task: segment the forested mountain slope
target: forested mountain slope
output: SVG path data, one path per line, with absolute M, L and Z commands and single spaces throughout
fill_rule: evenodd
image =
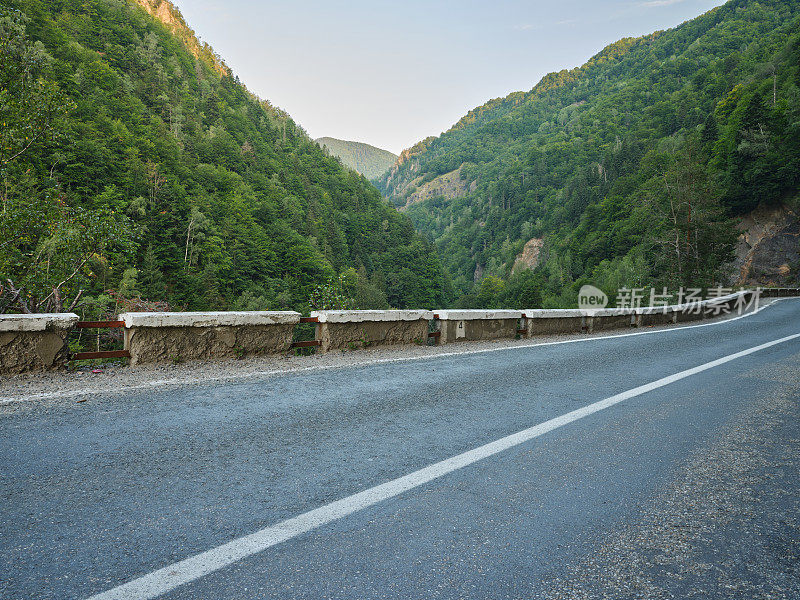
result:
M 447 282 L 432 247 L 415 233 L 409 219 L 396 212 L 367 180 L 327 155 L 288 115 L 248 92 L 211 48 L 199 42 L 176 9 L 166 0 L 1 0 L 0 5 L 0 126 L 0 171 L 3 208 L 0 223 L 0 311 L 76 309 L 96 314 L 124 306 L 166 301 L 175 308 L 308 309 L 308 300 L 317 286 L 347 271 L 344 280 L 363 306 L 428 307 L 444 304 Z
M 571 305 L 578 286 L 589 281 L 612 292 L 621 284 L 707 285 L 727 279 L 738 219 L 763 203 L 796 215 L 800 165 L 800 2 L 794 0 L 732 1 L 678 27 L 636 39 L 624 39 L 606 48 L 580 68 L 548 75 L 529 92 L 517 92 L 474 109 L 440 137 L 426 139 L 405 153 L 377 182 L 383 193 L 410 215 L 418 229 L 434 241 L 467 305 L 498 302 L 505 285 L 542 290 L 545 305 Z M 457 173 L 461 186 L 437 184 Z M 786 277 L 797 277 L 797 265 L 791 265 Z M 519 269 L 526 256 L 533 272 Z M 537 254 L 521 253 L 526 242 Z M 504 284 L 516 260 L 515 275 Z
M 383 174 L 396 162 L 398 156 L 390 152 L 362 142 L 347 141 L 329 137 L 323 137 L 314 140 L 319 144 L 327 149 L 330 154 L 341 159 L 343 163 L 369 179 L 373 179 Z

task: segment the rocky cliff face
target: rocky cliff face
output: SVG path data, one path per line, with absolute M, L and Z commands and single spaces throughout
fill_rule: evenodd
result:
M 415 203 L 439 196 L 442 196 L 449 199 L 461 197 L 474 190 L 476 186 L 476 182 L 469 183 L 461 178 L 461 167 L 455 170 L 436 177 L 426 183 L 422 183 L 422 177 L 419 177 L 412 181 L 406 186 L 405 191 L 415 190 L 407 195 L 405 203 L 405 208 Z
M 135 2 L 151 15 L 159 20 L 176 36 L 182 40 L 191 54 L 197 59 L 206 59 L 220 76 L 231 76 L 230 68 L 213 51 L 208 45 L 200 42 L 192 29 L 188 26 L 179 10 L 169 0 L 135 0 Z
M 800 282 L 800 216 L 792 209 L 784 205 L 769 207 L 760 206 L 742 219 L 738 226 L 741 232 L 736 247 L 736 257 L 731 266 L 729 284 L 736 286 L 789 286 Z
M 523 250 L 516 258 L 512 270 L 513 273 L 526 269 L 535 269 L 539 264 L 539 258 L 544 242 L 543 238 L 531 238 L 524 246 Z
M 408 187 L 409 183 L 417 177 L 420 169 L 416 157 L 427 150 L 432 142 L 437 138 L 431 136 L 419 142 L 410 148 L 403 150 L 395 163 L 391 166 L 387 172 L 377 179 L 377 187 L 385 196 L 389 195 L 389 190 L 392 190 L 392 195 L 399 195 Z

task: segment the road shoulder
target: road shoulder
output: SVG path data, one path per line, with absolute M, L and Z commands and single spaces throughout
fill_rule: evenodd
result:
M 645 598 L 654 599 L 704 597 L 727 598 L 800 598 L 800 518 L 800 455 L 796 452 L 800 444 L 800 355 L 796 355 L 764 372 L 747 375 L 783 382 L 776 392 L 753 403 L 752 407 L 732 421 L 713 442 L 693 455 L 674 484 L 650 505 L 638 519 L 609 535 L 592 555 L 569 567 L 566 574 L 543 583 L 537 598 L 576 600 L 594 598 Z

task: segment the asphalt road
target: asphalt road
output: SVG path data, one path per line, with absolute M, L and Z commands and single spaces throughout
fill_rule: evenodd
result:
M 631 389 L 800 332 L 800 300 L 789 299 L 738 320 L 623 337 L 298 373 L 229 383 L 91 397 L 88 401 L 25 402 L 2 407 L 0 420 L 0 599 L 85 599 L 167 567 L 166 576 L 183 577 L 178 562 L 334 502 Z M 800 598 L 800 338 L 793 338 L 653 388 L 377 502 L 312 527 L 262 551 L 245 553 L 159 595 L 169 599 L 330 598 Z

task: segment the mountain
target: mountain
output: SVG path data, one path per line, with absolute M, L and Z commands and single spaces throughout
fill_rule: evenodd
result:
M 573 306 L 579 286 L 592 282 L 613 296 L 621 285 L 705 286 L 734 281 L 731 264 L 743 269 L 743 279 L 782 284 L 798 277 L 797 221 L 800 174 L 800 3 L 792 0 L 733 0 L 671 30 L 613 43 L 580 67 L 547 75 L 529 92 L 516 92 L 473 109 L 443 135 L 426 139 L 402 153 L 396 164 L 376 181 L 383 194 L 412 218 L 418 230 L 435 243 L 465 306 L 501 302 L 503 288 L 539 290 L 546 306 Z M 762 217 L 777 210 L 772 233 L 780 237 L 757 253 L 751 243 L 761 243 Z M 748 261 L 758 253 L 770 265 L 748 271 Z M 737 245 L 738 226 L 744 230 Z
M 365 143 L 341 140 L 329 137 L 323 137 L 315 140 L 319 145 L 325 147 L 330 154 L 341 159 L 343 163 L 369 179 L 374 179 L 388 170 L 397 160 L 398 156 L 390 152 Z
M 449 284 L 431 245 L 415 233 L 411 222 L 386 202 L 372 185 L 323 151 L 285 112 L 250 93 L 212 48 L 198 40 L 177 9 L 167 0 L 4 0 L 0 9 L 0 81 L 4 93 L 0 108 L 0 169 L 3 209 L 0 219 L 0 311 L 58 311 L 73 308 L 88 316 L 111 313 L 123 306 L 170 306 L 191 309 L 308 309 L 311 295 L 335 305 L 343 289 L 362 307 L 430 307 L 443 305 Z

